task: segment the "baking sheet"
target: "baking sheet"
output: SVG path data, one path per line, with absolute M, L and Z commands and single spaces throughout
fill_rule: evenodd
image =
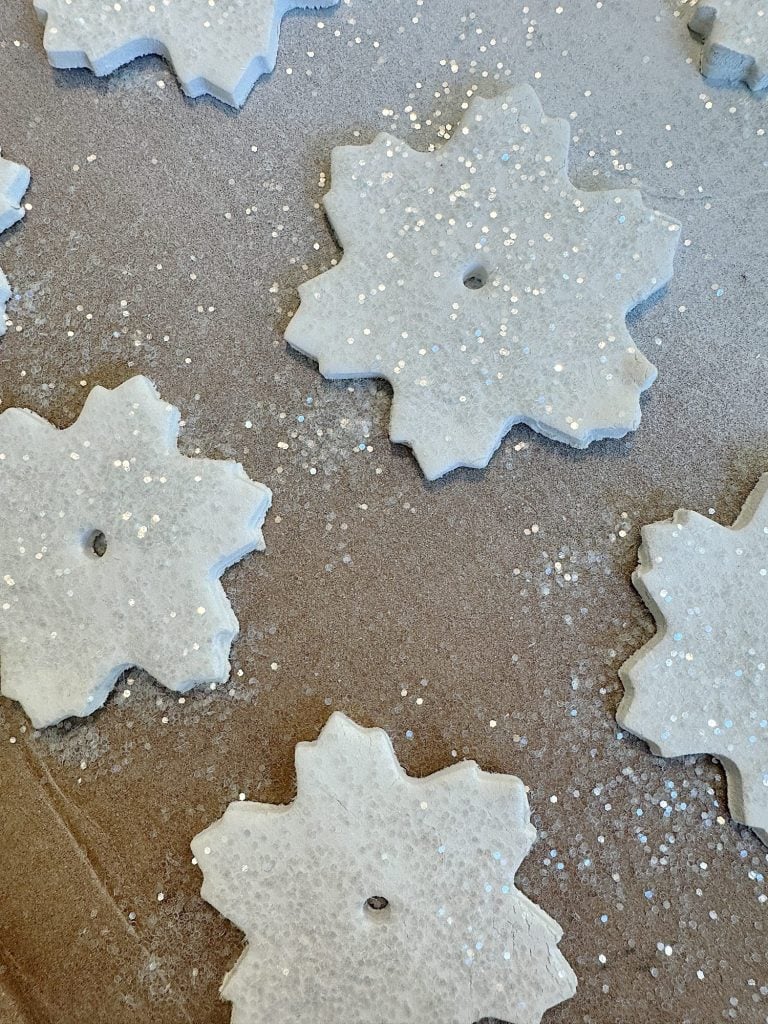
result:
M 183 452 L 238 459 L 276 494 L 265 529 L 267 554 L 252 556 L 225 574 L 225 587 L 241 622 L 230 685 L 177 698 L 134 671 L 91 719 L 35 734 L 18 706 L 0 699 L 0 1020 L 21 1024 L 120 1024 L 124 1021 L 221 1024 L 230 1018 L 217 986 L 242 949 L 242 935 L 202 901 L 188 841 L 238 797 L 285 803 L 294 794 L 293 747 L 316 734 L 334 708 L 388 730 L 407 770 L 424 775 L 465 756 L 526 781 L 540 839 L 518 873 L 518 886 L 564 927 L 562 949 L 580 979 L 577 996 L 545 1016 L 548 1023 L 768 1021 L 765 847 L 729 817 L 721 767 L 705 756 L 663 761 L 616 728 L 617 668 L 652 632 L 652 623 L 630 584 L 641 526 L 687 506 L 730 524 L 768 461 L 766 345 L 767 101 L 743 88 L 712 88 L 697 72 L 699 46 L 685 28 L 689 7 L 669 0 L 389 0 L 349 0 L 330 12 L 286 16 L 277 68 L 238 114 L 210 99 L 187 101 L 163 61 L 144 58 L 105 80 L 49 68 L 30 1 L 6 0 L 0 11 L 0 146 L 34 172 L 27 218 L 0 239 L 0 261 L 17 292 L 0 352 L 1 405 L 25 405 L 63 427 L 76 419 L 89 388 L 145 372 L 184 414 Z M 470 90 L 489 96 L 516 82 L 533 83 L 548 114 L 572 121 L 571 177 L 582 188 L 638 185 L 648 202 L 683 222 L 683 239 L 671 285 L 628 319 L 637 345 L 660 368 L 636 434 L 577 452 L 515 427 L 485 472 L 462 470 L 427 485 L 409 452 L 387 440 L 390 388 L 381 382 L 324 382 L 310 361 L 287 350 L 281 336 L 297 303 L 296 286 L 340 256 L 320 207 L 333 145 L 368 141 L 385 129 L 424 149 L 458 121 Z

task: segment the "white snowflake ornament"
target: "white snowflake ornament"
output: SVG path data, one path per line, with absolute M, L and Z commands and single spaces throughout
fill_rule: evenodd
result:
M 20 702 L 36 727 L 48 726 L 71 716 L 85 716 L 102 705 L 120 674 L 129 667 L 142 667 L 168 688 L 182 693 L 199 683 L 223 682 L 229 674 L 228 654 L 239 625 L 218 579 L 224 570 L 251 550 L 264 548 L 261 527 L 272 496 L 267 488 L 249 480 L 240 464 L 181 456 L 176 447 L 180 412 L 160 399 L 149 379 L 137 376 L 112 391 L 97 386 L 90 393 L 78 421 L 62 431 L 28 410 L 13 408 L 0 415 L 0 687 L 3 695 Z
M 45 24 L 44 44 L 50 63 L 58 69 L 88 68 L 98 76 L 108 75 L 121 66 L 141 56 L 156 54 L 170 62 L 185 94 L 193 98 L 207 93 L 232 106 L 242 106 L 257 80 L 275 67 L 282 18 L 290 9 L 322 9 L 334 6 L 339 0 L 230 0 L 218 4 L 209 0 L 162 0 L 152 4 L 142 0 L 121 0 L 120 4 L 95 0 L 34 0 L 35 11 Z
M 387 735 L 379 729 L 364 729 L 337 712 L 314 743 L 300 743 L 296 749 L 297 797 L 289 806 L 238 802 L 230 804 L 222 818 L 192 840 L 192 850 L 204 876 L 202 896 L 246 933 L 248 945 L 222 986 L 222 996 L 233 1003 L 232 1024 L 293 1021 L 297 1024 L 470 1024 L 487 1015 L 518 1024 L 537 1024 L 547 1009 L 573 995 L 577 980 L 558 948 L 561 928 L 514 887 L 515 873 L 536 839 L 523 783 L 511 776 L 485 773 L 473 762 L 463 762 L 425 778 L 409 778 L 400 766 Z
M 632 580 L 654 617 L 658 632 L 654 637 L 619 670 L 626 691 L 617 713 L 619 725 L 647 741 L 655 753 L 668 758 L 705 752 L 720 758 L 726 770 L 730 812 L 736 820 L 751 827 L 768 844 L 768 588 L 768 473 L 761 478 L 732 528 L 724 527 L 692 511 L 678 510 L 672 521 L 657 523 L 643 529 L 639 566 Z
M 0 234 L 24 217 L 25 211 L 21 203 L 30 181 L 30 172 L 26 167 L 6 160 L 0 157 Z M 8 280 L 0 267 L 0 338 L 6 333 L 5 307 L 12 294 Z
M 689 22 L 690 31 L 703 42 L 700 66 L 702 74 L 711 81 L 722 84 L 745 82 L 751 90 L 761 90 L 768 87 L 768 4 L 763 0 L 700 0 Z
M 625 325 L 626 312 L 669 280 L 680 225 L 646 208 L 636 190 L 584 191 L 572 186 L 566 170 L 570 131 L 565 121 L 545 117 L 533 89 L 523 85 L 493 99 L 474 98 L 451 140 L 435 152 L 418 152 L 385 133 L 369 145 L 337 147 L 332 154 L 332 188 L 325 198 L 326 211 L 345 254 L 337 266 L 300 287 L 301 307 L 286 330 L 288 343 L 316 360 L 326 378 L 383 376 L 394 388 L 390 438 L 412 448 L 427 478 L 436 478 L 459 466 L 484 467 L 511 426 L 519 421 L 554 439 L 582 448 L 598 438 L 623 436 L 640 421 L 639 395 L 655 378 L 655 370 L 634 345 Z

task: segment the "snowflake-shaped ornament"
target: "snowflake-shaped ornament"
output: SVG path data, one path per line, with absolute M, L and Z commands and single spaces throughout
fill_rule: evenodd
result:
M 30 173 L 27 168 L 0 157 L 0 234 L 24 217 L 25 211 L 21 203 L 30 181 Z M 0 338 L 6 333 L 5 307 L 12 294 L 8 280 L 0 267 Z
M 700 0 L 689 22 L 690 31 L 703 42 L 700 66 L 702 74 L 708 79 L 721 84 L 734 84 L 744 81 L 751 90 L 760 90 L 768 87 L 768 4 L 763 0 Z
M 251 550 L 264 548 L 261 527 L 272 496 L 267 488 L 249 480 L 241 466 L 233 462 L 183 457 L 176 448 L 180 412 L 160 399 L 149 379 L 137 376 L 112 391 L 97 386 L 90 393 L 78 421 L 61 431 L 30 411 L 14 408 L 0 414 L 0 687 L 4 695 L 20 702 L 37 728 L 74 716 L 85 716 L 102 705 L 120 674 L 129 667 L 142 667 L 168 688 L 182 693 L 198 683 L 224 681 L 229 673 L 228 654 L 239 625 L 218 579 L 224 570 Z
M 517 1024 L 537 1024 L 547 1009 L 573 995 L 577 980 L 558 948 L 561 928 L 514 887 L 515 873 L 536 839 L 523 783 L 511 776 L 485 773 L 468 761 L 421 779 L 407 777 L 385 732 L 363 728 L 336 712 L 315 742 L 296 746 L 297 798 L 288 806 L 235 802 L 221 819 L 192 840 L 192 850 L 204 876 L 202 896 L 246 933 L 248 946 L 224 982 L 221 995 L 233 1003 L 232 1024 L 293 1021 L 297 1024 L 414 1024 L 470 1024 L 488 1015 Z
M 458 466 L 484 467 L 512 424 L 522 422 L 550 437 L 582 449 L 598 438 L 622 436 L 640 423 L 639 395 L 655 379 L 655 369 L 635 347 L 625 325 L 626 312 L 669 280 L 680 225 L 645 207 L 637 190 L 583 191 L 572 186 L 567 173 L 569 129 L 565 121 L 545 117 L 533 89 L 523 85 L 491 100 L 475 97 L 451 140 L 436 152 L 417 152 L 386 133 L 367 146 L 339 147 L 332 154 L 333 187 L 324 199 L 327 213 L 345 254 L 337 266 L 300 287 L 301 305 L 285 336 L 291 345 L 318 360 L 321 373 L 330 378 L 373 376 L 386 378 L 394 388 L 391 440 L 411 446 L 427 478 L 436 478 Z
M 121 4 L 94 0 L 34 0 L 35 11 L 45 24 L 44 44 L 50 63 L 58 69 L 88 68 L 98 76 L 107 75 L 130 61 L 149 54 L 160 55 L 171 64 L 184 92 L 192 98 L 207 93 L 232 106 L 242 106 L 257 80 L 275 67 L 282 18 L 289 10 L 323 9 L 336 5 L 340 0 L 187 0 L 159 0 L 154 4 L 143 0 L 121 0 Z
M 719 757 L 726 770 L 730 812 L 736 820 L 750 826 L 768 844 L 768 579 L 768 473 L 762 477 L 732 528 L 724 527 L 695 512 L 679 510 L 672 519 L 643 529 L 639 566 L 632 580 L 654 617 L 658 631 L 655 636 L 619 670 L 626 692 L 618 710 L 619 725 L 645 739 L 655 753 L 668 758 L 704 752 Z

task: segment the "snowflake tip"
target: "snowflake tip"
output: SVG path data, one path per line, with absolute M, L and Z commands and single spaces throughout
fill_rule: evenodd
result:
M 25 211 L 21 203 L 30 183 L 30 171 L 24 166 L 6 160 L 0 157 L 0 232 L 4 231 L 25 216 Z
M 21 203 L 30 182 L 30 172 L 25 166 L 0 158 L 0 234 L 25 216 L 25 210 Z M 0 268 L 0 338 L 6 333 L 5 307 L 12 294 L 11 288 L 7 278 Z
M 768 11 L 756 0 L 711 0 L 711 2 L 701 2 L 695 7 L 689 22 L 689 30 L 702 44 L 700 67 L 702 75 L 716 84 L 733 85 L 744 82 L 750 90 L 760 91 L 768 87 Z

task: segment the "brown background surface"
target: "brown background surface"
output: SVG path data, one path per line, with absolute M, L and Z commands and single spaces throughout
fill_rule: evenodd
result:
M 276 72 L 258 85 L 241 114 L 206 99 L 188 102 L 161 60 L 145 59 L 105 80 L 49 68 L 30 0 L 4 0 L 0 12 L 0 142 L 5 156 L 32 168 L 31 211 L 0 243 L 0 261 L 18 293 L 8 312 L 14 323 L 0 346 L 2 406 L 25 405 L 64 427 L 77 417 L 88 388 L 146 372 L 185 416 L 182 451 L 237 459 L 276 494 L 265 532 L 268 548 L 227 572 L 224 584 L 241 622 L 230 685 L 178 699 L 135 671 L 92 718 L 36 734 L 18 706 L 0 698 L 0 1021 L 4 1024 L 224 1024 L 230 1015 L 216 989 L 241 948 L 242 935 L 201 901 L 188 841 L 239 795 L 277 803 L 293 797 L 293 745 L 315 736 L 333 708 L 388 730 L 408 771 L 423 775 L 465 756 L 526 781 L 539 840 L 518 875 L 519 887 L 564 926 L 563 951 L 580 977 L 577 997 L 546 1015 L 547 1024 L 705 1024 L 768 1021 L 765 847 L 728 817 L 722 770 L 707 756 L 663 762 L 635 738 L 617 733 L 618 665 L 652 633 L 651 621 L 629 583 L 641 527 L 685 505 L 729 524 L 768 462 L 766 351 L 767 101 L 742 89 L 712 89 L 697 73 L 698 48 L 672 0 L 388 0 L 352 0 L 329 12 L 286 17 Z M 548 113 L 573 120 L 572 178 L 583 187 L 638 184 L 649 201 L 682 221 L 684 238 L 669 289 L 629 318 L 638 346 L 660 367 L 636 435 L 577 453 L 516 427 L 485 471 L 460 471 L 427 485 L 409 453 L 388 441 L 389 387 L 377 382 L 329 383 L 281 341 L 301 283 L 339 254 L 319 207 L 331 147 L 390 130 L 425 148 L 458 119 L 468 89 L 489 95 L 518 80 L 534 83 Z

